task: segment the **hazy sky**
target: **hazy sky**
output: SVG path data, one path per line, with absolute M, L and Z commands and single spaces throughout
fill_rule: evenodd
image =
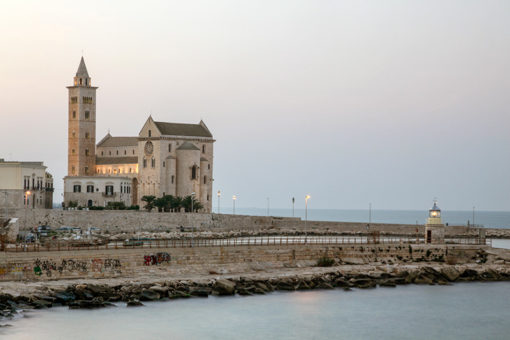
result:
M 231 194 L 237 194 L 239 207 L 265 207 L 268 196 L 272 207 L 289 208 L 292 195 L 297 198 L 296 208 L 304 207 L 304 195 L 311 194 L 310 208 L 365 209 L 370 201 L 375 209 L 428 209 L 435 196 L 443 209 L 510 210 L 510 1 L 429 1 L 273 1 L 12 1 L 0 0 L 0 156 L 12 160 L 43 160 L 55 177 L 55 201 L 60 201 L 67 160 L 67 92 L 83 52 L 93 85 L 97 86 L 97 141 L 111 129 L 112 135 L 136 135 L 151 112 L 155 120 L 196 123 L 202 118 L 218 140 L 215 145 L 214 191 L 223 190 L 222 205 L 231 206 Z

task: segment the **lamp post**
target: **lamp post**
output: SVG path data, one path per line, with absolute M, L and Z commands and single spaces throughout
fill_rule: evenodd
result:
M 370 202 L 369 204 L 369 224 L 371 224 L 371 210 L 372 206 Z
M 238 196 L 234 195 L 232 196 L 233 204 L 233 215 L 235 215 L 235 204 L 237 197 Z
M 307 242 L 307 211 L 308 201 L 311 197 L 310 195 L 306 195 L 305 198 L 305 245 Z
M 219 189 L 217 193 L 218 205 L 218 214 L 220 214 L 220 204 L 221 192 Z
M 191 227 L 192 225 L 191 240 L 192 238 L 191 247 L 195 246 L 194 245 L 194 225 L 192 215 L 191 216 Z M 195 192 L 192 192 L 191 195 L 191 211 L 193 214 L 194 210 L 194 202 Z
M 296 216 L 295 215 L 294 211 L 295 213 L 294 205 L 295 207 L 295 199 L 296 198 L 292 197 L 292 217 Z
M 24 218 L 25 229 L 26 231 L 27 223 L 27 210 L 29 203 L 29 197 L 31 193 L 30 191 L 26 191 L 25 194 L 25 220 Z
M 475 206 L 473 206 L 472 216 L 473 226 L 474 227 L 476 227 L 475 220 Z

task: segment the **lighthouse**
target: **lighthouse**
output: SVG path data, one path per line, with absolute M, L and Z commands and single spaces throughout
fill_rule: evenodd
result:
M 429 211 L 429 216 L 426 223 L 425 228 L 425 243 L 430 244 L 440 244 L 444 243 L 445 226 L 442 222 L 441 217 L 441 211 L 437 204 L 434 200 L 434 205 Z

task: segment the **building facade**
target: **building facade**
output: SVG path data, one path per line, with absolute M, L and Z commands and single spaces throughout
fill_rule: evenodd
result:
M 162 122 L 154 121 L 150 115 L 137 136 L 117 137 L 109 133 L 95 145 L 96 127 L 96 87 L 92 87 L 85 63 L 82 57 L 72 86 L 68 87 L 69 93 L 69 128 L 68 175 L 64 180 L 64 203 L 77 202 L 82 206 L 103 206 L 111 202 L 122 202 L 126 205 L 142 205 L 142 196 L 160 196 L 169 195 L 182 197 L 193 195 L 203 206 L 205 212 L 210 212 L 212 207 L 213 159 L 213 136 L 203 121 L 196 124 L 189 124 Z M 110 189 L 113 184 L 113 195 L 106 195 L 107 182 Z M 93 192 L 82 191 L 86 186 L 95 188 Z M 128 182 L 129 193 L 121 192 Z
M 41 162 L 26 162 L 6 161 L 0 158 L 0 206 L 10 209 L 30 208 L 51 209 L 53 205 L 53 178 L 51 174 L 46 171 L 47 167 Z

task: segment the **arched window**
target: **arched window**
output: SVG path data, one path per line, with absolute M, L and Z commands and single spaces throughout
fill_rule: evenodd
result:
M 171 152 L 172 150 L 172 146 L 171 142 L 168 146 L 168 152 Z
M 207 176 L 204 176 L 204 181 L 203 179 L 205 185 L 207 182 Z
M 202 145 L 202 153 L 205 153 L 206 147 L 205 145 Z
M 148 136 L 151 137 L 151 130 L 148 130 Z

